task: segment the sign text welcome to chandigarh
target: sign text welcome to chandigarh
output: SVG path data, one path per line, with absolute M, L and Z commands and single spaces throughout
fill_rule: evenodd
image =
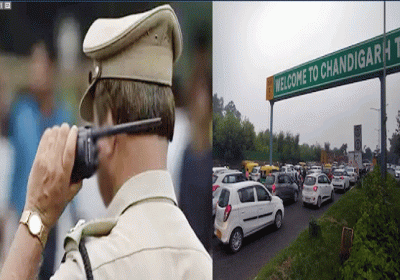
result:
M 378 77 L 381 73 L 383 69 L 383 53 L 386 53 L 386 68 L 387 74 L 394 73 L 400 71 L 400 28 L 386 33 L 386 47 L 383 51 L 383 34 L 371 39 L 335 52 L 267 78 L 267 100 L 280 100 L 303 94 L 371 78 Z

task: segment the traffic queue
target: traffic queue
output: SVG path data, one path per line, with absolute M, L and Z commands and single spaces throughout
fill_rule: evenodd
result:
M 330 164 L 305 163 L 301 162 L 296 165 L 284 164 L 268 165 L 246 160 L 242 162 L 240 169 L 231 169 L 227 166 L 213 168 L 213 198 L 212 203 L 214 223 L 214 235 L 234 253 L 240 250 L 245 237 L 271 225 L 279 229 L 283 222 L 285 211 L 283 206 L 287 203 L 296 203 L 300 201 L 305 208 L 309 206 L 319 209 L 324 202 L 333 202 L 335 192 L 340 191 L 345 192 L 351 188 L 365 172 L 354 167 L 336 163 Z

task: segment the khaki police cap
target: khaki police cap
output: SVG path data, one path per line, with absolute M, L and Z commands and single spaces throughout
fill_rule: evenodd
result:
M 172 86 L 173 63 L 178 59 L 182 51 L 182 36 L 178 20 L 170 5 L 163 5 L 149 11 L 120 18 L 98 19 L 90 26 L 83 43 L 83 52 L 94 61 L 94 71 L 89 74 L 89 86 L 82 98 L 80 105 L 80 116 L 87 121 L 93 121 L 93 90 L 97 80 L 107 78 L 128 79 L 155 83 Z

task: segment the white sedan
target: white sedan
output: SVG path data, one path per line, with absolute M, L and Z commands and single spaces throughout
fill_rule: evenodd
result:
M 350 187 L 350 179 L 347 173 L 344 169 L 336 169 L 333 173 L 332 186 L 333 184 L 334 189 L 337 190 L 339 189 L 345 191 L 349 189 Z
M 327 200 L 334 201 L 334 191 L 333 187 L 330 183 L 328 178 L 325 174 L 321 173 L 315 173 L 306 176 L 302 193 L 303 206 L 309 204 L 316 205 L 319 209 L 322 203 Z

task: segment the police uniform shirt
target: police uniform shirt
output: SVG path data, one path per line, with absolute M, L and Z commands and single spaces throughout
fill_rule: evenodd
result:
M 176 205 L 176 199 L 171 177 L 167 171 L 157 170 L 144 172 L 133 177 L 126 182 L 117 193 L 108 208 L 108 217 L 100 220 L 77 225 L 67 236 L 65 242 L 66 257 L 64 261 L 52 279 L 86 279 L 86 273 L 82 257 L 78 249 L 79 241 L 84 237 L 94 279 L 212 279 L 212 259 L 196 236 L 182 212 Z

